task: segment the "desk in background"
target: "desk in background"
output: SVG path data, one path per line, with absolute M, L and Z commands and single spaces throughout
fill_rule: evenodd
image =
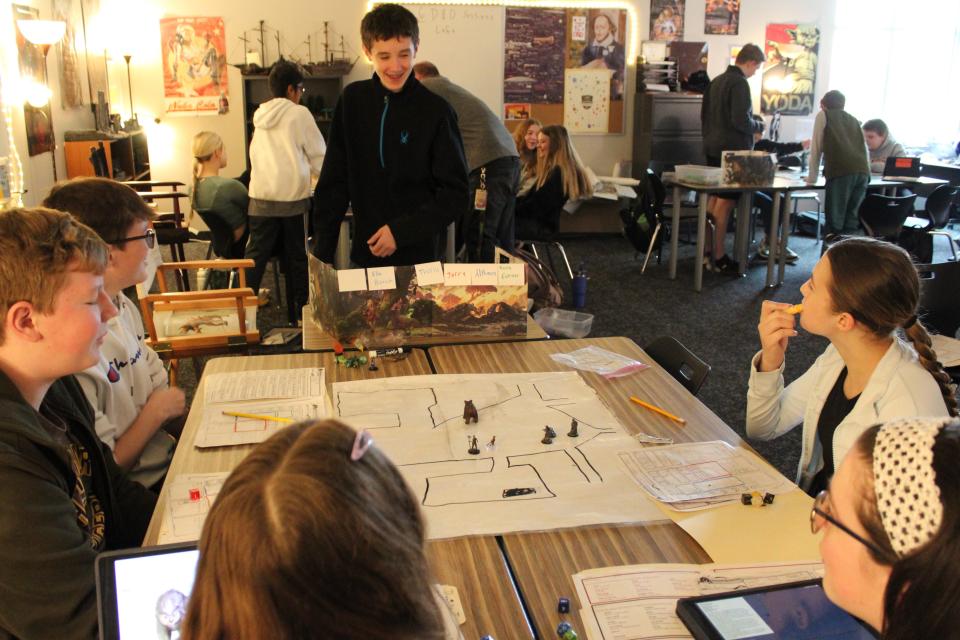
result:
M 491 536 L 429 541 L 427 549 L 434 575 L 440 583 L 456 586 L 468 620 L 460 627 L 466 638 L 478 638 L 488 633 L 499 640 L 530 637 L 529 628 L 495 538 Z M 427 374 L 432 372 L 424 352 L 416 348 L 403 360 L 382 362 L 378 371 L 372 372 L 365 367 L 352 369 L 336 365 L 333 353 L 219 358 L 207 363 L 204 375 L 250 370 L 324 367 L 328 392 L 332 383 L 353 380 Z M 197 449 L 192 445 L 203 415 L 205 383 L 201 378 L 183 433 L 144 540 L 144 545 L 156 545 L 165 506 L 169 482 L 179 474 L 206 473 L 231 471 L 257 445 Z

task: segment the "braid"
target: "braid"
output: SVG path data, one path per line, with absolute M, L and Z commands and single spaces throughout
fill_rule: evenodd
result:
M 927 331 L 920 322 L 916 321 L 912 326 L 904 329 L 906 335 L 910 340 L 919 357 L 920 363 L 929 371 L 940 387 L 949 415 L 958 417 L 958 404 L 955 392 L 955 386 L 937 358 L 936 352 L 932 349 L 932 341 Z

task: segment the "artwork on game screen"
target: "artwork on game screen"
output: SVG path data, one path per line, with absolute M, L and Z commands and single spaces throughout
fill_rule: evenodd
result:
M 768 24 L 766 29 L 765 50 L 767 59 L 762 76 L 761 109 L 764 114 L 809 115 L 815 110 L 814 95 L 820 36 L 820 30 L 815 24 Z

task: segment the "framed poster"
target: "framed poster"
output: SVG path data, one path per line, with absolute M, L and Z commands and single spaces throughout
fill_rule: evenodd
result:
M 683 40 L 685 0 L 651 0 L 650 17 L 650 40 L 667 41 Z
M 227 104 L 228 86 L 226 67 L 226 42 L 223 19 L 218 17 L 173 17 L 160 19 L 165 104 L 167 113 L 171 115 L 216 115 L 225 111 L 221 109 L 221 104 Z
M 704 33 L 710 35 L 739 35 L 740 0 L 706 0 L 705 13 Z
M 819 28 L 814 24 L 768 24 L 766 29 L 765 48 L 767 60 L 762 76 L 761 109 L 763 114 L 808 115 L 815 111 L 814 94 L 820 35 Z

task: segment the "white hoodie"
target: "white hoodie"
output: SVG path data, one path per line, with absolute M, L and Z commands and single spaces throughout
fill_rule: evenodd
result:
M 260 105 L 254 114 L 253 121 L 255 129 L 250 146 L 251 178 L 248 195 L 253 199 L 284 202 L 294 202 L 311 197 L 311 175 L 320 173 L 326 149 L 325 143 L 312 114 L 306 107 L 297 104 L 286 98 L 275 98 Z

